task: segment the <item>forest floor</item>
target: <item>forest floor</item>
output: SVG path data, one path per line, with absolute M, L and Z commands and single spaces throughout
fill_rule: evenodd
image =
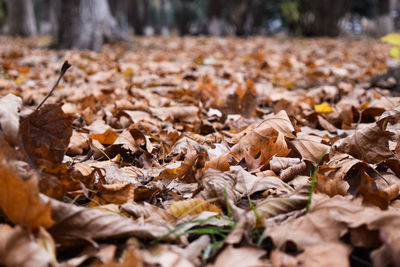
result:
M 400 98 L 379 86 L 389 86 L 396 81 L 392 78 L 372 86 L 369 81 L 374 75 L 386 72 L 390 47 L 377 40 L 239 38 L 137 38 L 131 44 L 107 45 L 101 52 L 48 50 L 46 38 L 24 40 L 0 37 L 0 209 L 0 265 L 12 266 L 211 266 L 400 266 L 400 203 L 398 199 L 400 182 L 400 149 L 399 138 Z M 36 110 L 57 79 L 65 59 L 71 64 L 59 85 L 43 106 Z

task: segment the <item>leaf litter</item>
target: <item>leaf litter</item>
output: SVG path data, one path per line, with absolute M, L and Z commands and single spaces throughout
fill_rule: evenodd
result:
M 399 213 L 399 138 L 400 98 L 394 93 L 370 84 L 371 77 L 387 70 L 388 46 L 377 41 L 316 39 L 300 40 L 213 38 L 137 38 L 133 44 L 105 46 L 102 52 L 76 51 L 52 51 L 41 48 L 39 39 L 24 40 L 1 37 L 2 41 L 0 69 L 0 142 L 2 149 L 0 156 L 0 236 L 0 265 L 28 266 L 290 266 L 353 265 L 396 266 L 400 264 Z M 72 67 L 65 65 L 60 69 L 59 57 L 69 60 Z M 61 75 L 54 85 L 57 71 Z

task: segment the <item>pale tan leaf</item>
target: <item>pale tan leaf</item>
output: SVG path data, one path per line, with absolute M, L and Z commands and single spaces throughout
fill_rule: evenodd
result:
M 218 207 L 211 203 L 206 201 L 206 200 L 198 198 L 195 198 L 191 199 L 179 201 L 176 201 L 171 204 L 167 211 L 171 214 L 178 218 L 181 218 L 187 215 L 193 215 L 198 214 L 204 211 L 208 211 L 213 212 L 222 213 L 222 212 Z
M 26 267 L 35 266 L 42 267 L 52 266 L 56 264 L 56 261 L 54 251 L 51 251 L 51 245 L 52 241 L 50 235 L 43 235 L 36 238 L 27 230 L 22 228 L 19 226 L 12 227 L 2 224 L 4 225 L 0 225 L 0 237 L 2 241 L 0 245 L 0 264 L 6 266 L 21 266 Z
M 329 152 L 330 148 L 329 146 L 322 143 L 322 139 L 316 136 L 309 135 L 307 134 L 299 133 L 296 135 L 298 135 L 296 139 L 290 140 L 290 142 L 296 149 L 302 157 L 302 158 L 313 162 L 316 163 L 323 154 Z
M 296 191 L 289 195 L 288 196 L 268 199 L 265 200 L 256 205 L 256 209 L 257 213 L 260 217 L 265 219 L 276 216 L 280 214 L 287 213 L 296 210 L 304 209 L 307 203 L 310 189 L 310 186 L 305 186 L 296 192 Z
M 265 255 L 266 252 L 263 249 L 247 247 L 235 248 L 231 246 L 226 247 L 217 258 L 215 262 L 214 267 L 230 267 L 241 266 L 245 267 L 258 266 L 267 266 L 267 261 L 259 258 Z
M 6 138 L 10 145 L 16 145 L 17 141 L 17 137 L 19 126 L 19 111 L 21 107 L 22 103 L 22 99 L 12 94 L 7 95 L 0 98 L 0 121 L 1 131 L 3 131 Z

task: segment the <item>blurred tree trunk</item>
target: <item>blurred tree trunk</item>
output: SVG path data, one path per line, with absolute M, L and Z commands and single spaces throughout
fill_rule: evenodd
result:
M 215 36 L 223 35 L 222 34 L 222 5 L 221 0 L 208 0 L 208 24 L 207 26 L 208 34 Z
M 108 0 L 109 5 L 113 16 L 116 20 L 120 28 L 123 32 L 127 32 L 128 28 L 128 16 L 129 0 Z
M 61 6 L 60 0 L 43 0 L 39 1 L 40 6 L 40 10 L 39 19 L 40 19 L 39 26 L 39 30 L 40 34 L 49 34 L 53 36 L 56 36 L 58 31 L 58 18 L 60 15 L 60 4 Z
M 7 16 L 8 34 L 15 36 L 32 36 L 36 34 L 36 25 L 33 7 L 32 0 L 7 0 Z
M 116 21 L 112 16 L 107 0 L 63 0 L 61 6 L 61 15 L 59 19 L 58 46 L 61 48 L 70 48 L 85 49 L 100 50 L 103 44 L 107 42 L 111 42 L 123 40 L 124 36 L 122 32 L 119 28 Z
M 337 0 L 333 1 L 329 0 L 300 0 L 299 9 L 300 7 L 301 21 L 301 26 L 302 34 L 306 36 L 338 36 L 340 33 L 340 27 L 339 23 L 346 13 L 350 11 L 351 5 L 351 0 Z
M 247 35 L 250 34 L 251 28 L 252 18 L 250 12 L 249 12 L 251 8 L 252 2 L 252 0 L 248 0 L 244 1 L 240 1 L 234 6 L 229 19 L 231 23 L 235 26 L 235 34 L 239 36 Z
M 174 14 L 176 25 L 180 35 L 186 35 L 190 33 L 190 28 L 195 18 L 195 14 L 193 12 L 190 8 L 190 1 L 186 1 L 174 0 L 173 3 L 175 10 L 174 9 Z
M 142 9 L 141 0 L 132 0 L 130 1 L 129 2 L 128 14 L 129 24 L 133 27 L 135 35 L 143 35 L 144 33 L 143 14 Z
M 390 0 L 378 0 L 377 5 L 377 16 L 376 21 L 377 31 L 377 35 L 384 35 L 386 34 L 394 31 L 394 21 L 390 14 L 392 9 L 391 2 Z

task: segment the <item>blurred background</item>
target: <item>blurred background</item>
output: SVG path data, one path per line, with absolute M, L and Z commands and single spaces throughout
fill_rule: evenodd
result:
M 400 0 L 242 0 L 232 0 L 228 1 L 218 0 L 0 0 L 0 27 L 2 34 L 18 36 L 52 35 L 60 47 L 98 49 L 105 42 L 125 39 L 132 34 L 150 36 L 193 35 L 230 36 L 270 35 L 303 36 L 307 37 L 316 36 L 327 36 L 334 37 L 338 36 L 367 35 L 377 37 L 395 31 L 400 28 Z

